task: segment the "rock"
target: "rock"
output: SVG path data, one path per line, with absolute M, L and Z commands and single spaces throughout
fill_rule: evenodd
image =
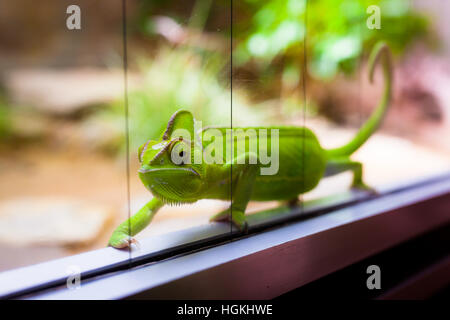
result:
M 14 104 L 21 105 L 30 106 L 37 109 L 42 112 L 60 115 L 69 115 L 89 106 L 105 103 L 112 101 L 123 96 L 124 92 L 124 79 L 122 70 L 109 70 L 90 68 L 79 68 L 75 69 L 54 70 L 48 69 L 21 69 L 10 72 L 5 76 L 4 84 L 8 91 Z M 133 82 L 133 76 L 129 74 L 129 82 Z
M 112 217 L 112 211 L 108 208 L 89 204 L 83 201 L 78 200 L 55 198 L 41 198 L 25 197 L 12 199 L 0 203 L 0 242 L 17 246 L 47 245 L 62 246 L 73 246 L 89 244 L 97 239 Z

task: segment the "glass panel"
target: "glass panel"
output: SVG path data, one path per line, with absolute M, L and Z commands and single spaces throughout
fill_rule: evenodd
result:
M 444 26 L 446 18 L 438 1 L 400 1 L 341 1 L 331 10 L 326 10 L 328 4 L 330 8 L 333 1 L 321 1 L 314 6 L 311 2 L 310 30 L 316 30 L 315 34 L 310 36 L 312 49 L 309 68 L 310 74 L 311 99 L 316 106 L 317 134 L 324 147 L 330 148 L 340 146 L 350 141 L 373 113 L 383 95 L 385 83 L 382 71 L 382 62 L 375 67 L 375 76 L 372 84 L 369 79 L 368 59 L 373 49 L 380 40 L 388 45 L 392 54 L 393 72 L 392 98 L 379 129 L 352 155 L 352 159 L 363 164 L 364 183 L 375 188 L 410 180 L 449 170 L 450 160 L 446 145 L 441 138 L 447 129 L 445 112 L 448 101 L 442 89 L 430 83 L 441 83 L 448 75 L 440 68 L 449 64 L 448 39 L 445 35 Z M 326 180 L 308 196 L 319 196 L 323 193 L 338 192 L 353 181 L 350 172 Z
M 122 33 L 122 12 L 121 1 L 38 1 L 19 0 L 0 2 L 0 66 L 1 78 L 0 111 L 0 238 L 0 271 L 61 257 L 105 246 L 116 215 L 126 202 L 126 187 L 125 162 L 120 155 L 124 131 L 124 118 L 122 110 L 112 120 L 108 118 L 111 102 L 123 98 Z
M 439 1 L 344 1 L 326 0 L 318 1 L 287 0 L 283 1 L 242 1 L 235 5 L 234 15 L 233 82 L 233 92 L 243 90 L 253 106 L 253 122 L 264 125 L 283 125 L 306 126 L 314 132 L 325 149 L 337 148 L 350 142 L 374 112 L 382 99 L 385 82 L 383 71 L 384 52 L 375 68 L 374 83 L 369 81 L 369 56 L 379 42 L 386 42 L 392 57 L 394 82 L 391 91 L 391 99 L 383 120 L 370 138 L 352 153 L 350 161 L 348 152 L 328 160 L 326 174 L 330 176 L 320 181 L 319 185 L 301 196 L 301 200 L 310 200 L 347 191 L 360 170 L 358 162 L 362 163 L 362 181 L 356 181 L 360 187 L 374 189 L 446 171 L 450 168 L 450 161 L 446 139 L 436 138 L 446 136 L 446 107 L 448 99 L 441 85 L 449 75 L 442 69 L 449 64 L 447 23 Z M 272 206 L 279 206 L 278 202 L 250 202 L 249 211 Z M 243 119 L 233 108 L 233 123 Z M 305 173 L 308 177 L 313 176 L 313 165 Z M 435 79 L 435 85 L 431 85 L 431 79 Z
M 305 174 L 300 163 L 305 155 L 302 151 L 301 141 L 290 150 L 297 155 L 291 162 L 289 153 L 284 151 L 288 144 L 297 142 L 286 138 L 283 126 L 305 127 L 309 107 L 307 99 L 308 88 L 304 61 L 305 57 L 305 40 L 308 34 L 308 26 L 306 21 L 308 10 L 306 1 L 282 1 L 234 1 L 233 22 L 233 125 L 237 127 L 242 126 L 258 127 L 254 133 L 259 137 L 257 157 L 264 163 L 265 170 L 259 169 L 254 188 L 254 198 L 265 201 L 250 201 L 246 213 L 253 213 L 261 210 L 278 206 L 287 200 L 289 190 L 305 187 L 303 178 Z M 238 110 L 242 100 L 251 105 L 251 117 Z M 297 183 L 291 187 L 287 186 L 289 177 L 296 179 Z M 292 173 L 286 167 L 293 165 Z M 252 135 L 251 128 L 246 134 Z M 269 138 L 264 143 L 266 134 Z M 252 147 L 248 144 L 248 151 Z
M 210 216 L 228 207 L 229 195 L 220 201 L 205 198 L 197 201 L 196 189 L 205 182 L 206 167 L 201 156 L 197 159 L 194 153 L 200 150 L 201 129 L 210 125 L 231 126 L 231 99 L 230 76 L 231 54 L 230 19 L 231 5 L 229 1 L 196 0 L 180 4 L 173 1 L 139 1 L 139 18 L 128 22 L 129 72 L 129 136 L 131 215 L 140 214 L 141 218 L 133 218 L 130 225 L 124 224 L 125 228 L 131 227 L 132 233 L 136 233 L 140 223 L 146 224 L 152 218 L 151 224 L 136 235 L 137 240 L 208 223 Z M 152 193 L 162 199 L 161 207 L 155 215 L 145 208 L 146 204 L 156 199 Z M 191 163 L 173 163 L 172 155 L 178 156 L 189 143 L 189 149 L 184 151 Z M 239 110 L 251 116 L 249 105 L 243 104 Z M 124 205 L 121 215 L 121 222 L 127 219 L 128 213 Z M 185 142 L 177 141 L 177 130 L 181 130 Z M 180 112 L 174 115 L 179 109 L 190 112 Z M 193 126 L 191 114 L 196 121 Z

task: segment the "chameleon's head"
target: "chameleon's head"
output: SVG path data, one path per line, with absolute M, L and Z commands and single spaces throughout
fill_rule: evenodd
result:
M 159 141 L 149 140 L 139 148 L 139 160 L 141 164 L 139 171 L 139 176 L 144 185 L 157 197 L 169 204 L 192 202 L 196 201 L 202 186 L 202 178 L 204 170 L 202 164 L 194 164 L 194 151 L 199 148 L 195 144 L 193 120 L 192 114 L 188 111 L 180 110 L 173 115 L 170 120 L 167 128 Z

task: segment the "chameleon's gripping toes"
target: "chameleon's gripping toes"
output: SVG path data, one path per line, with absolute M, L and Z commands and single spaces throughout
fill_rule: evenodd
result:
M 178 204 L 195 202 L 200 199 L 213 199 L 232 200 L 230 208 L 213 216 L 210 221 L 230 220 L 241 229 L 246 229 L 245 211 L 249 200 L 264 201 L 277 200 L 290 201 L 297 199 L 300 194 L 310 191 L 319 183 L 320 179 L 346 171 L 353 171 L 353 180 L 352 187 L 371 190 L 362 180 L 362 164 L 350 159 L 350 155 L 356 151 L 373 133 L 378 127 L 388 107 L 391 95 L 392 69 L 390 53 L 388 47 L 382 43 L 378 43 L 373 49 L 369 59 L 369 77 L 372 82 L 375 65 L 381 60 L 385 83 L 382 99 L 375 111 L 350 142 L 342 147 L 329 150 L 323 149 L 313 132 L 303 127 L 269 127 L 265 129 L 278 129 L 278 171 L 272 175 L 261 174 L 262 165 L 258 159 L 258 155 L 245 148 L 235 148 L 234 158 L 220 163 L 211 163 L 207 161 L 195 161 L 194 154 L 200 154 L 200 159 L 205 160 L 205 151 L 212 142 L 206 136 L 210 137 L 212 132 L 222 132 L 224 137 L 228 129 L 224 127 L 203 129 L 197 135 L 207 139 L 196 139 L 194 133 L 194 119 L 189 111 L 179 110 L 171 117 L 166 130 L 158 141 L 149 140 L 139 148 L 139 160 L 141 164 L 138 176 L 155 197 L 133 216 L 118 226 L 109 240 L 109 245 L 118 248 L 126 247 L 135 241 L 132 237 L 145 228 L 159 209 L 166 204 Z M 257 143 L 259 152 L 263 148 L 270 148 L 272 136 L 268 133 L 266 147 Z M 192 140 L 180 138 L 178 129 L 188 134 Z M 175 152 L 181 161 L 175 161 L 171 156 Z M 245 130 L 249 128 L 233 128 L 233 132 L 239 129 Z M 224 151 L 228 140 L 224 138 Z M 259 140 L 258 136 L 252 138 Z

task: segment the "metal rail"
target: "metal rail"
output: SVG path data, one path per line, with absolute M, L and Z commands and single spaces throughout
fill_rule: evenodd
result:
M 128 252 L 107 248 L 0 273 L 0 298 L 19 298 L 24 297 L 57 299 L 124 298 L 134 295 L 156 298 L 265 298 L 277 296 L 402 241 L 446 223 L 450 220 L 450 172 L 441 175 L 401 185 L 386 187 L 377 195 L 348 193 L 307 203 L 301 208 L 282 207 L 249 215 L 249 233 L 244 235 L 224 224 L 205 225 L 164 235 L 146 238 L 141 243 L 141 249 L 133 252 L 131 262 Z M 66 289 L 67 268 L 75 265 L 81 269 L 82 287 L 77 290 Z

